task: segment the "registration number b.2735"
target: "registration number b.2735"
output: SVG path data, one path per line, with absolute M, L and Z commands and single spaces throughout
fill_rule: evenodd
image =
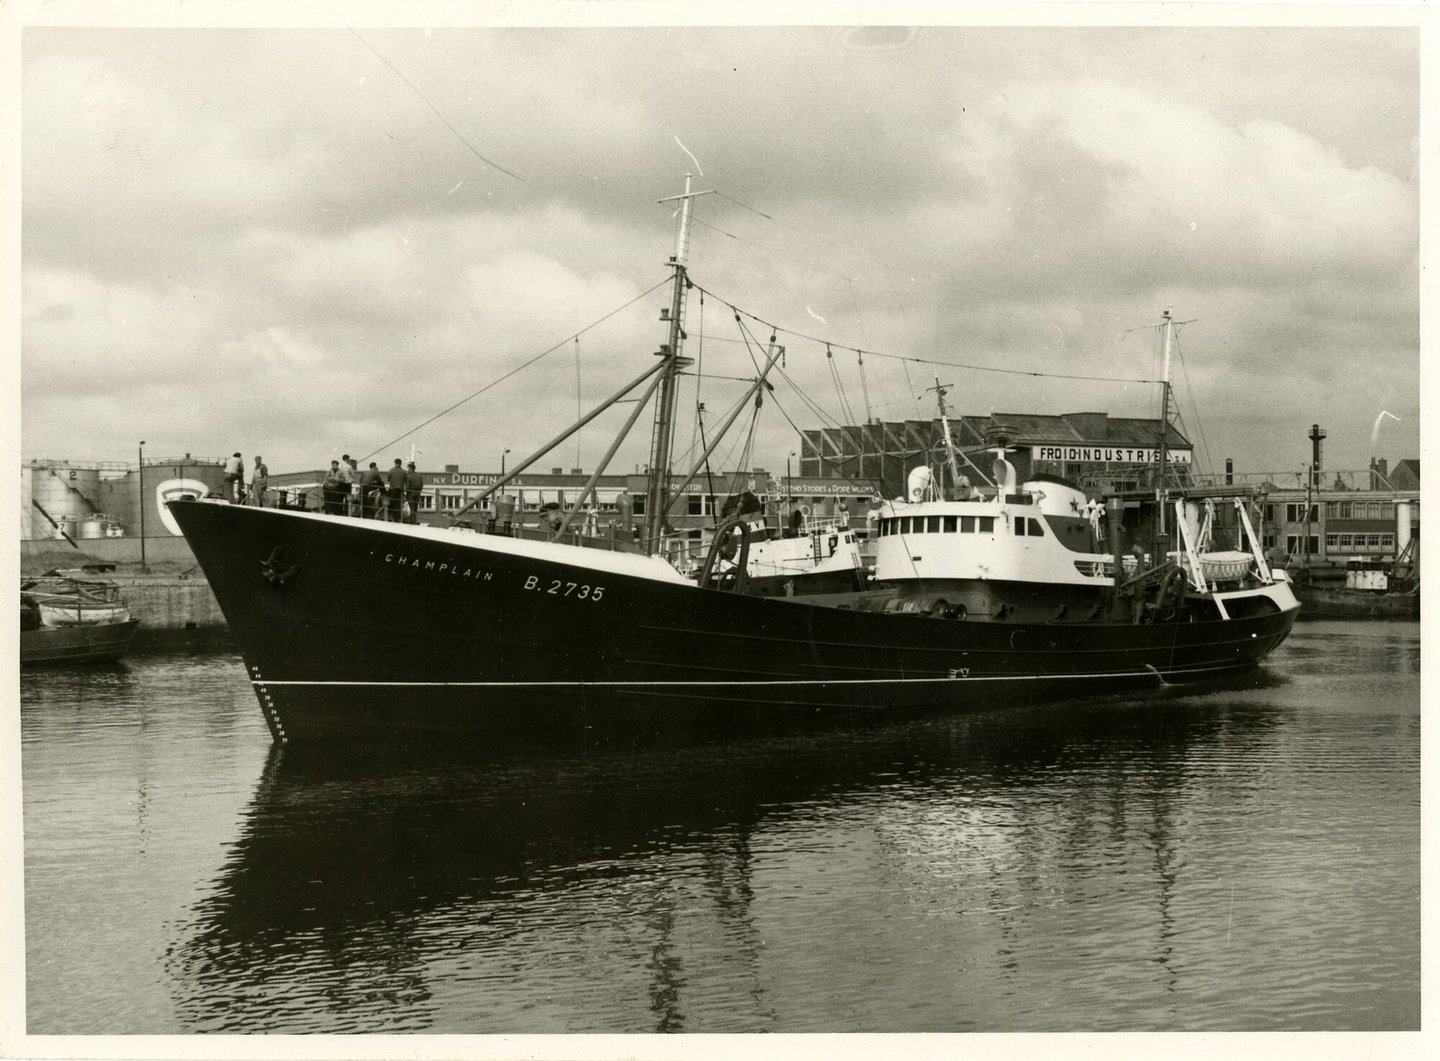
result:
M 578 600 L 598 601 L 603 598 L 605 587 L 556 579 L 542 579 L 538 576 L 532 575 L 525 578 L 524 589 L 552 595 L 571 597 Z

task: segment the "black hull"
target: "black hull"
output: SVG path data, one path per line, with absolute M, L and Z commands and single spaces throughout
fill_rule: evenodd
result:
M 132 618 L 123 622 L 84 624 L 66 627 L 46 627 L 20 631 L 20 662 L 25 666 L 112 662 L 119 660 L 126 652 L 140 622 Z
M 208 502 L 174 502 L 170 506 L 224 611 L 273 734 L 281 741 L 445 731 L 504 732 L 541 724 L 683 726 L 694 718 L 806 716 L 819 712 L 948 711 L 1231 673 L 1252 667 L 1288 635 L 1295 613 L 1273 609 L 1244 619 L 1159 625 L 977 622 L 871 612 L 783 599 L 751 597 L 585 566 L 605 559 L 589 550 Z

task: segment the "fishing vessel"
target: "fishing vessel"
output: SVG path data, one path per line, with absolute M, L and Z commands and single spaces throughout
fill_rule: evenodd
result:
M 996 441 L 996 483 L 978 496 L 959 498 L 958 483 L 927 468 L 912 472 L 911 496 L 889 503 L 870 586 L 801 596 L 745 593 L 745 579 L 717 578 L 727 541 L 737 570 L 746 572 L 751 544 L 738 511 L 718 525 L 699 578 L 687 578 L 667 558 L 666 515 L 718 443 L 718 434 L 685 479 L 671 473 L 677 374 L 691 362 L 684 356 L 688 234 L 694 193 L 689 176 L 678 204 L 668 335 L 655 362 L 623 389 L 468 503 L 472 508 L 614 403 L 633 395 L 633 410 L 592 477 L 545 541 L 479 532 L 476 528 L 418 526 L 190 499 L 169 503 L 228 621 L 273 737 L 281 742 L 422 733 L 505 732 L 554 724 L 605 727 L 702 718 L 808 716 L 818 712 L 944 711 L 1222 675 L 1252 668 L 1288 636 L 1298 606 L 1285 578 L 1266 566 L 1244 497 L 1234 497 L 1237 542 L 1231 550 L 1207 549 L 1203 507 L 1226 498 L 1168 485 L 1105 500 L 1104 519 L 1080 513 L 1080 491 L 1037 478 L 1019 485 L 1005 475 L 1003 438 Z M 571 531 L 606 465 L 650 399 L 655 398 L 649 483 L 640 544 Z M 781 352 L 773 349 L 752 386 L 758 395 Z
M 25 665 L 115 661 L 125 654 L 140 622 L 132 618 L 116 584 L 93 569 L 54 569 L 40 576 L 22 579 L 20 589 L 20 662 Z
M 1305 619 L 1373 619 L 1418 620 L 1420 616 L 1420 578 L 1414 548 L 1407 547 L 1395 561 L 1371 557 L 1351 557 L 1346 562 L 1343 582 L 1322 582 L 1307 571 L 1294 581 L 1294 592 L 1301 602 Z

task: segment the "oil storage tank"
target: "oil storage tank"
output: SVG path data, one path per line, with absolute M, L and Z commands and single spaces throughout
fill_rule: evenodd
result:
M 99 510 L 95 500 L 99 491 L 100 474 L 98 467 L 75 464 L 64 461 L 39 460 L 31 462 L 29 469 L 31 473 L 30 496 L 56 523 L 69 523 L 77 526 L 86 519 L 93 518 Z M 30 512 L 39 520 L 39 524 L 31 523 L 45 536 L 51 536 L 55 533 L 52 525 L 33 506 L 29 505 Z

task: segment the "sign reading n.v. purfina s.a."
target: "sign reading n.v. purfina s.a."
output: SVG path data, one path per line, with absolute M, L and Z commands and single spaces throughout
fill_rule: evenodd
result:
M 1036 461 L 1135 464 L 1154 463 L 1158 458 L 1158 450 L 1152 448 L 1065 444 L 1067 445 L 1037 445 L 1032 447 L 1032 459 Z M 1192 463 L 1192 452 L 1183 450 L 1166 450 L 1169 463 L 1186 464 Z

